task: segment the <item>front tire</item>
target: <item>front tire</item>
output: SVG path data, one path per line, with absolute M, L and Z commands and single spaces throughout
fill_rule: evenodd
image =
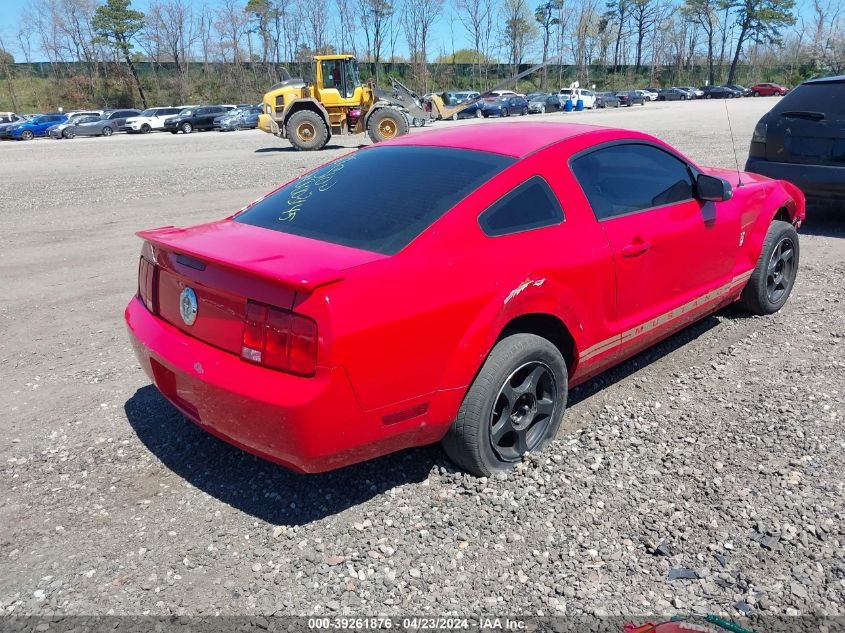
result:
M 32 140 L 34 137 L 33 131 L 29 130 L 24 130 L 21 134 L 21 140 L 28 141 Z
M 753 91 L 752 94 L 753 97 L 759 97 L 760 95 L 761 94 L 757 91 Z
M 780 310 L 786 302 L 794 285 L 798 270 L 800 252 L 798 235 L 794 227 L 789 223 L 777 220 L 772 222 L 765 237 L 761 253 L 750 279 L 742 292 L 738 305 L 743 309 L 753 314 L 760 315 L 772 314 Z
M 475 114 L 475 118 L 482 118 L 484 117 L 483 113 L 480 109 L 476 109 Z
M 367 127 L 368 135 L 373 143 L 389 140 L 409 133 L 409 128 L 407 119 L 402 112 L 388 107 L 382 107 L 373 112 L 367 123 Z
M 150 125 L 145 123 L 141 126 L 140 130 L 142 134 L 149 134 L 152 130 L 152 129 Z
M 500 113 L 500 117 L 508 117 L 509 115 L 507 108 L 502 108 L 501 112 Z
M 520 460 L 524 453 L 540 451 L 555 437 L 564 413 L 568 390 L 566 364 L 560 352 L 549 340 L 533 334 L 520 333 L 505 337 L 496 344 L 467 392 L 456 417 L 442 442 L 443 448 L 451 460 L 462 469 L 478 476 L 489 476 L 495 472 L 509 469 Z
M 106 137 L 108 137 L 112 135 L 113 134 L 113 130 L 111 126 L 104 126 L 102 130 L 102 135 Z
M 75 133 L 72 129 L 68 128 L 62 131 L 62 137 L 66 139 L 72 139 L 75 137 Z
M 286 134 L 293 147 L 299 151 L 315 151 L 323 148 L 328 141 L 328 129 L 322 117 L 318 114 L 310 110 L 301 110 L 290 115 L 286 125 Z
M 180 126 L 181 131 L 185 134 L 189 134 L 193 131 L 193 127 L 191 123 L 189 122 L 185 122 Z

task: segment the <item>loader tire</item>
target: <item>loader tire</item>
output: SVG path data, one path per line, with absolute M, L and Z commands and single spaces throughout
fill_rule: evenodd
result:
M 310 110 L 301 110 L 291 115 L 286 124 L 286 130 L 287 136 L 294 148 L 300 151 L 314 151 L 322 149 L 328 141 L 329 131 L 322 117 L 318 114 Z
M 409 133 L 409 128 L 407 119 L 402 112 L 388 107 L 381 107 L 371 114 L 367 123 L 367 129 L 368 135 L 373 143 L 392 139 Z

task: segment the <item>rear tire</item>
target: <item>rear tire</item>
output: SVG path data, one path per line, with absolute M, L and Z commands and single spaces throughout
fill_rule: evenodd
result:
M 502 108 L 501 112 L 500 113 L 500 117 L 508 117 L 509 115 L 507 108 Z
M 789 223 L 777 220 L 772 222 L 765 237 L 761 253 L 753 272 L 738 301 L 739 307 L 753 314 L 760 315 L 772 314 L 780 310 L 786 302 L 794 285 L 798 270 L 800 252 L 798 235 L 794 227 Z
M 521 116 L 527 116 L 529 113 L 528 108 L 526 107 L 524 107 L 521 112 Z
M 568 378 L 566 364 L 560 352 L 549 340 L 533 334 L 519 333 L 504 338 L 496 344 L 467 392 L 456 417 L 442 442 L 442 446 L 451 460 L 462 469 L 478 476 L 488 476 L 497 471 L 507 470 L 520 461 L 523 453 L 540 451 L 555 437 L 564 413 L 568 390 Z
M 387 107 L 381 107 L 371 114 L 367 122 L 367 127 L 368 135 L 373 143 L 389 140 L 409 133 L 409 128 L 407 119 L 403 113 L 393 108 Z
M 299 151 L 315 151 L 323 148 L 328 141 L 329 132 L 325 122 L 319 114 L 310 110 L 301 110 L 290 115 L 286 125 L 286 134 L 293 147 Z

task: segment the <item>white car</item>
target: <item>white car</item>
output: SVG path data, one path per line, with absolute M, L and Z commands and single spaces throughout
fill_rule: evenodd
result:
M 596 94 L 591 90 L 578 88 L 566 89 L 560 89 L 559 93 L 563 98 L 565 100 L 569 100 L 576 102 L 580 99 L 582 99 L 584 109 L 597 109 L 597 103 Z
M 121 129 L 129 133 L 148 133 L 154 130 L 163 130 L 165 120 L 180 113 L 183 108 L 179 107 L 158 107 L 145 110 L 138 116 L 127 118 L 125 124 Z
M 645 98 L 650 101 L 656 101 L 658 98 L 658 93 L 652 91 L 646 90 L 636 90 L 636 92 Z

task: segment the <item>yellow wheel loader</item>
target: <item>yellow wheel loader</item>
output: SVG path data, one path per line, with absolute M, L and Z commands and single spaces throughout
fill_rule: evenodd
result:
M 427 121 L 432 115 L 425 111 L 418 97 L 398 81 L 392 80 L 392 90 L 379 90 L 374 84 L 361 82 L 357 61 L 352 55 L 324 55 L 315 57 L 316 69 L 313 82 L 288 77 L 271 88 L 263 97 L 263 112 L 259 118 L 259 129 L 289 140 L 295 149 L 305 151 L 322 149 L 334 135 L 367 133 L 373 142 L 390 139 L 408 133 L 410 119 Z
M 387 90 L 378 89 L 373 82 L 361 82 L 357 60 L 351 54 L 316 56 L 313 82 L 290 77 L 285 70 L 285 79 L 273 86 L 264 96 L 258 126 L 262 131 L 287 139 L 296 150 L 309 151 L 322 149 L 333 135 L 359 134 L 366 131 L 373 143 L 408 134 L 410 121 L 419 126 L 438 119 L 456 118 L 460 111 L 491 93 L 541 68 L 545 64 L 539 64 L 499 84 L 475 99 L 453 106 L 446 105 L 440 95 L 433 95 L 430 101 L 430 111 L 426 111 L 419 96 L 396 79 L 390 78 L 391 88 Z

